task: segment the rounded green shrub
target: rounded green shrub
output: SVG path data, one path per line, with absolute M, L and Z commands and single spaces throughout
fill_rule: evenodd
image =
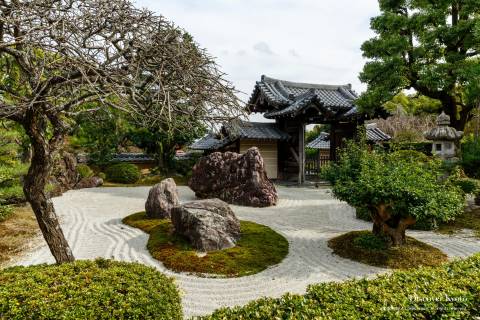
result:
M 462 159 L 461 162 L 462 166 L 467 174 L 471 177 L 476 178 L 480 178 L 480 138 L 471 136 L 466 139 L 465 143 L 462 144 L 461 149 L 461 155 Z
M 137 182 L 140 178 L 141 174 L 139 168 L 133 164 L 125 163 L 119 163 L 111 166 L 107 168 L 106 172 L 106 177 L 108 181 L 113 182 L 120 183 L 124 183 L 128 184 Z
M 106 174 L 102 172 L 99 172 L 98 175 L 98 177 L 104 180 L 106 180 Z
M 400 161 L 421 162 L 425 163 L 430 161 L 430 158 L 425 154 L 419 151 L 413 150 L 399 150 L 392 153 L 391 152 L 391 157 Z
M 356 218 L 366 221 L 367 221 L 371 222 L 372 220 L 371 214 L 369 209 L 367 207 L 359 206 L 355 208 L 356 210 Z
M 77 165 L 76 170 L 81 178 L 89 178 L 95 175 L 93 171 L 89 166 L 84 164 L 79 164 L 81 165 Z
M 459 188 L 451 183 L 450 179 L 441 178 L 445 175 L 438 161 L 425 161 L 418 159 L 410 152 L 402 154 L 380 152 L 370 152 L 361 146 L 350 143 L 340 154 L 340 160 L 332 166 L 334 175 L 332 192 L 336 198 L 348 202 L 351 206 L 368 208 L 372 214 L 374 224 L 372 230 L 375 234 L 388 236 L 393 246 L 403 245 L 405 241 L 405 229 L 421 221 L 447 222 L 453 220 L 463 212 L 464 202 L 464 195 Z M 360 210 L 360 216 L 364 218 L 364 213 Z
M 457 180 L 453 181 L 453 183 L 462 189 L 463 192 L 467 194 L 474 194 L 480 189 L 478 181 L 474 179 L 466 178 L 462 178 Z
M 13 267 L 0 271 L 0 318 L 5 319 L 146 319 L 182 319 L 182 311 L 179 294 L 173 280 L 160 273 L 153 268 L 136 263 L 117 262 L 103 259 L 92 261 L 79 261 L 58 265 L 39 265 L 27 267 Z
M 242 307 L 226 308 L 219 309 L 212 314 L 201 318 L 205 320 L 238 319 L 377 319 L 475 319 L 480 315 L 478 305 L 480 290 L 480 253 L 470 258 L 434 267 L 424 267 L 382 275 L 373 280 L 362 279 L 339 282 L 322 283 L 309 286 L 305 295 L 299 295 L 287 294 L 280 298 L 263 298 L 252 302 Z

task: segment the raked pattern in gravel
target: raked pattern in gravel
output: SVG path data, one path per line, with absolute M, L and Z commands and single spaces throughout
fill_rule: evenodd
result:
M 242 305 L 252 300 L 265 296 L 278 297 L 287 292 L 296 293 L 303 293 L 309 284 L 330 281 L 338 281 L 356 277 L 370 277 L 387 270 L 355 262 L 335 256 L 327 246 L 328 239 L 352 230 L 370 229 L 371 224 L 354 218 L 354 209 L 342 202 L 333 199 L 328 189 L 285 187 L 278 187 L 280 201 L 277 206 L 269 208 L 252 208 L 235 206 L 231 207 L 240 219 L 253 221 L 270 227 L 285 236 L 289 242 L 289 254 L 281 263 L 255 275 L 238 278 L 224 279 L 202 278 L 186 274 L 174 273 L 164 268 L 162 264 L 152 258 L 146 249 L 147 235 L 141 231 L 122 224 L 121 219 L 130 214 L 144 210 L 144 203 L 148 193 L 149 187 L 123 188 L 101 188 L 70 191 L 53 201 L 60 217 L 63 229 L 77 259 L 92 259 L 98 257 L 112 258 L 127 261 L 135 261 L 152 266 L 169 275 L 174 277 L 181 291 L 185 316 L 205 315 L 222 306 Z M 480 241 L 467 233 L 454 236 L 440 235 L 432 232 L 410 231 L 409 235 L 442 249 L 451 258 L 468 256 L 480 251 Z M 17 264 L 25 265 L 55 262 L 42 238 L 37 248 L 20 259 Z M 179 187 L 181 202 L 195 199 L 194 194 L 186 187 Z

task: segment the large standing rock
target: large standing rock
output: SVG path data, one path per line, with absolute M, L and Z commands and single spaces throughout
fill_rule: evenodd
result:
M 196 196 L 200 198 L 219 198 L 229 203 L 234 204 L 257 207 L 265 207 L 275 205 L 278 199 L 277 192 L 272 182 L 268 179 L 264 165 L 264 162 L 257 147 L 252 147 L 244 155 L 231 152 L 220 153 L 216 152 L 201 158 L 197 164 L 193 167 L 192 176 L 189 182 L 190 188 L 194 191 Z
M 176 233 L 186 237 L 194 248 L 202 252 L 226 249 L 234 246 L 240 237 L 240 223 L 227 203 L 219 199 L 209 199 L 205 200 L 199 200 L 187 203 L 177 207 L 173 208 L 171 218 Z
M 102 185 L 103 185 L 104 182 L 102 178 L 95 176 L 92 177 L 84 178 L 79 181 L 75 186 L 75 189 L 92 188 L 98 187 Z
M 172 178 L 168 178 L 153 186 L 150 191 L 147 200 L 145 204 L 145 208 L 147 216 L 151 218 L 170 218 L 172 208 L 179 205 L 179 199 L 177 190 L 175 182 Z

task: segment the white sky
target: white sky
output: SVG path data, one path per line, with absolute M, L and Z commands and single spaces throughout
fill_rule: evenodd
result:
M 357 92 L 362 92 L 366 88 L 357 78 L 364 64 L 360 48 L 361 44 L 374 35 L 369 28 L 370 18 L 379 14 L 378 0 L 183 0 L 134 0 L 138 7 L 146 7 L 162 15 L 190 33 L 200 45 L 216 58 L 222 70 L 237 89 L 245 93 L 241 96 L 242 100 L 247 100 L 260 76 L 263 74 L 284 80 L 329 84 L 342 84 L 351 83 Z

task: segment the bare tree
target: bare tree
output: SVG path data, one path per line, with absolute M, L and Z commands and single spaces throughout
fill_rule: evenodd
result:
M 425 141 L 424 133 L 436 126 L 436 116 L 427 114 L 417 115 L 407 114 L 398 109 L 394 114 L 386 119 L 377 119 L 374 121 L 380 129 L 391 136 L 397 142 L 418 142 Z
M 240 115 L 241 109 L 232 87 L 224 78 L 211 57 L 195 43 L 188 34 L 163 18 L 145 9 L 137 9 L 127 0 L 0 0 L 0 117 L 18 122 L 24 127 L 31 141 L 33 154 L 30 168 L 24 182 L 25 195 L 35 214 L 44 237 L 53 255 L 58 263 L 75 260 L 61 229 L 52 203 L 45 188 L 53 166 L 53 158 L 60 148 L 74 116 L 80 112 L 92 112 L 99 108 L 114 107 L 129 113 L 142 124 L 172 123 L 177 115 L 183 115 L 184 119 L 202 119 L 208 122 L 228 119 Z

